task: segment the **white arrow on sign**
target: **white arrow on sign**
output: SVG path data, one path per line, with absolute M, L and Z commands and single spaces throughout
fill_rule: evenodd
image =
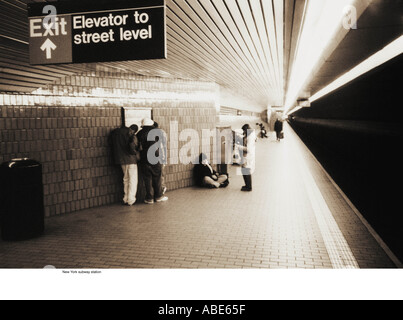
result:
M 51 59 L 52 57 L 52 50 L 54 50 L 58 47 L 49 39 L 47 39 L 41 47 L 41 50 L 44 51 L 46 50 L 46 59 Z

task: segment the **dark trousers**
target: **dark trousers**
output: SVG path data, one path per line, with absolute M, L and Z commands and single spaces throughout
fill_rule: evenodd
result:
M 242 172 L 245 183 L 245 185 L 248 189 L 252 189 L 252 180 L 251 169 L 246 168 L 242 168 Z
M 141 169 L 143 174 L 145 187 L 146 191 L 146 200 L 150 201 L 156 199 L 162 198 L 162 164 L 152 165 L 146 164 L 142 164 Z

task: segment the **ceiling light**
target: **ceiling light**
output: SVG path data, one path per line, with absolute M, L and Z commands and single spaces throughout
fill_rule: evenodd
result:
M 313 102 L 330 93 L 334 91 L 364 74 L 383 64 L 392 59 L 403 53 L 403 36 L 400 37 L 378 52 L 355 67 L 323 89 L 318 92 L 310 98 L 310 101 Z
M 290 79 L 290 83 L 286 98 L 285 108 L 286 112 L 294 105 L 300 92 L 306 84 L 312 72 L 319 62 L 323 54 L 333 39 L 339 29 L 343 27 L 342 21 L 345 16 L 345 8 L 352 5 L 355 0 L 310 0 L 306 8 L 303 25 L 298 44 L 295 60 Z

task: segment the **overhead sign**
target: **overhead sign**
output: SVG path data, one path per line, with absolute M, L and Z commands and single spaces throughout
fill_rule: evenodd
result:
M 135 60 L 158 59 L 163 59 L 167 58 L 166 45 L 166 11 L 165 0 L 138 0 L 128 1 L 104 0 L 92 1 L 84 0 L 82 1 L 74 1 L 32 3 L 28 5 L 30 50 L 30 63 L 36 65 L 101 62 Z

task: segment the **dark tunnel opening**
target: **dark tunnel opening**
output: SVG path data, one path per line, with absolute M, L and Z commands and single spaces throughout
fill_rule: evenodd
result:
M 402 96 L 401 79 L 403 72 L 403 54 L 396 58 L 325 97 L 313 103 L 310 108 L 301 109 L 290 117 L 290 124 L 301 138 L 344 192 L 399 259 L 403 261 L 403 239 L 402 188 L 400 184 L 403 177 L 403 154 L 399 151 L 403 143 L 403 112 L 401 100 Z

